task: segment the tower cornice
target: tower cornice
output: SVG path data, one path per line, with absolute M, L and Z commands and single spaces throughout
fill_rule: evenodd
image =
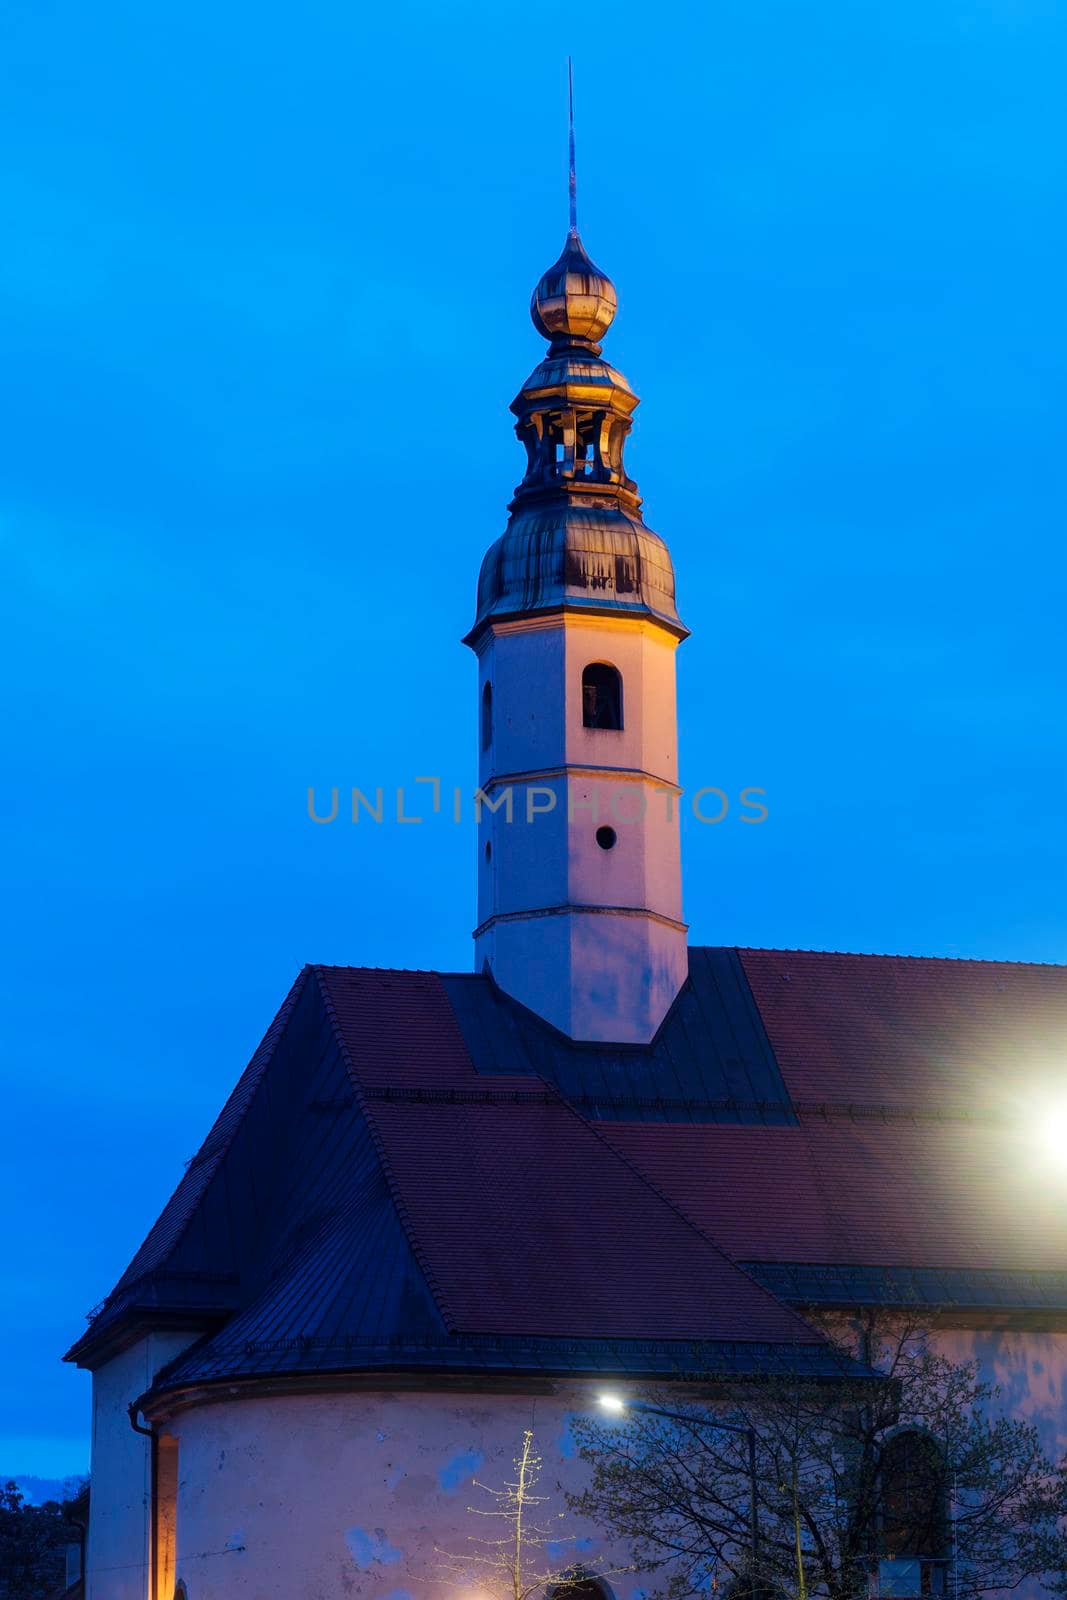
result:
M 658 615 L 641 606 L 625 607 L 615 603 L 598 608 L 596 601 L 585 602 L 575 600 L 555 608 L 530 612 L 518 610 L 512 613 L 498 613 L 484 619 L 466 634 L 461 641 L 481 655 L 495 637 L 567 627 L 600 628 L 606 633 L 617 632 L 620 625 L 649 636 L 659 636 L 674 649 L 688 637 L 690 631 L 677 619 Z

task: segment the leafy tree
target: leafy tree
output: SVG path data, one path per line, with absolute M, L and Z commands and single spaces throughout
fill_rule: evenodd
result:
M 576 1427 L 580 1451 L 592 1470 L 588 1488 L 567 1498 L 573 1508 L 630 1546 L 636 1568 L 657 1574 L 658 1593 L 676 1600 L 722 1586 L 749 1594 L 851 1600 L 876 1592 L 970 1600 L 1039 1577 L 1052 1592 L 1067 1596 L 1067 1457 L 1057 1465 L 1047 1458 L 1031 1421 L 996 1415 L 997 1389 L 979 1379 L 977 1363 L 948 1361 L 918 1327 L 870 1319 L 868 1359 L 882 1379 L 828 1385 L 784 1377 L 740 1387 L 704 1373 L 690 1390 L 710 1397 L 704 1404 L 677 1401 L 677 1393 L 649 1400 L 693 1417 L 691 1425 L 636 1413 L 622 1428 L 588 1418 Z M 701 1424 L 713 1416 L 756 1431 L 759 1526 L 755 1568 L 752 1563 L 746 1441 Z
M 85 1524 L 88 1510 L 88 1484 L 71 1500 L 62 1504 L 52 1500 L 40 1506 L 27 1505 L 16 1483 L 9 1480 L 0 1490 L 0 1600 L 45 1600 L 62 1588 L 65 1564 L 63 1547 L 76 1541 L 78 1530 L 76 1523 Z

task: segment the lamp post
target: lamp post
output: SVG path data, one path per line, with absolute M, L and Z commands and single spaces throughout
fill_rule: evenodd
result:
M 620 1396 L 608 1393 L 599 1396 L 599 1402 L 603 1409 L 614 1414 L 623 1414 L 630 1411 L 659 1416 L 682 1422 L 693 1428 L 706 1427 L 743 1436 L 746 1440 L 750 1497 L 749 1516 L 749 1542 L 751 1577 L 751 1592 L 754 1600 L 756 1593 L 756 1575 L 759 1550 L 759 1533 L 756 1465 L 756 1432 L 754 1428 L 725 1422 L 709 1417 L 691 1415 L 655 1406 L 645 1402 L 626 1400 Z

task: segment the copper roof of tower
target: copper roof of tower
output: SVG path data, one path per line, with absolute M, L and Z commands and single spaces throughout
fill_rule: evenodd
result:
M 678 633 L 685 634 L 675 609 L 673 567 L 665 544 L 638 516 L 611 505 L 564 504 L 551 507 L 530 506 L 512 518 L 506 533 L 486 552 L 479 577 L 476 634 L 488 619 L 563 609 L 651 614 Z
M 599 343 L 614 319 L 618 300 L 613 283 L 590 259 L 573 225 L 559 259 L 539 278 L 531 299 L 531 319 L 551 345 L 512 403 L 517 435 L 527 450 L 526 471 L 512 501 L 508 526 L 483 559 L 478 587 L 477 616 L 466 642 L 474 644 L 490 620 L 565 609 L 648 615 L 682 637 L 687 633 L 677 613 L 673 567 L 665 544 L 643 521 L 637 484 L 627 475 L 622 454 L 638 399 L 625 377 L 602 357 Z

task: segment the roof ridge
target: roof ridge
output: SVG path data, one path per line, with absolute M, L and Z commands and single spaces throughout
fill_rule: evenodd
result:
M 889 960 L 913 962 L 1032 969 L 1067 969 L 1067 961 L 1042 961 L 997 957 L 925 954 L 888 950 L 863 950 L 798 946 L 769 946 L 700 944 L 694 943 L 688 946 L 688 950 L 732 950 L 739 954 L 792 956 L 796 955 L 834 957 L 862 960 Z M 357 972 L 420 977 L 485 980 L 488 975 L 483 972 L 438 968 L 400 967 L 371 965 L 356 963 L 331 963 L 311 962 L 306 965 L 316 972 Z
M 310 968 L 317 972 L 359 972 L 392 974 L 406 976 L 438 977 L 442 974 L 436 969 L 386 967 L 345 963 L 309 963 Z
M 933 955 L 920 955 L 888 951 L 859 951 L 818 949 L 807 947 L 732 946 L 739 954 L 792 956 L 797 955 L 829 956 L 860 960 L 894 960 L 914 962 L 1034 969 L 1067 970 L 1067 962 L 1045 961 L 1025 961 L 1003 958 Z M 724 948 L 715 946 L 690 946 L 707 949 Z
M 402 1195 L 401 1188 L 394 1172 L 369 1105 L 368 1098 L 339 1021 L 332 997 L 322 977 L 323 970 L 353 970 L 341 968 L 327 969 L 317 966 L 313 968 L 321 997 L 342 1058 L 346 1064 L 359 1109 L 365 1121 L 395 1209 L 406 1238 L 432 1297 L 449 1332 L 459 1332 L 456 1316 L 422 1246 Z M 426 974 L 436 978 L 437 974 Z

